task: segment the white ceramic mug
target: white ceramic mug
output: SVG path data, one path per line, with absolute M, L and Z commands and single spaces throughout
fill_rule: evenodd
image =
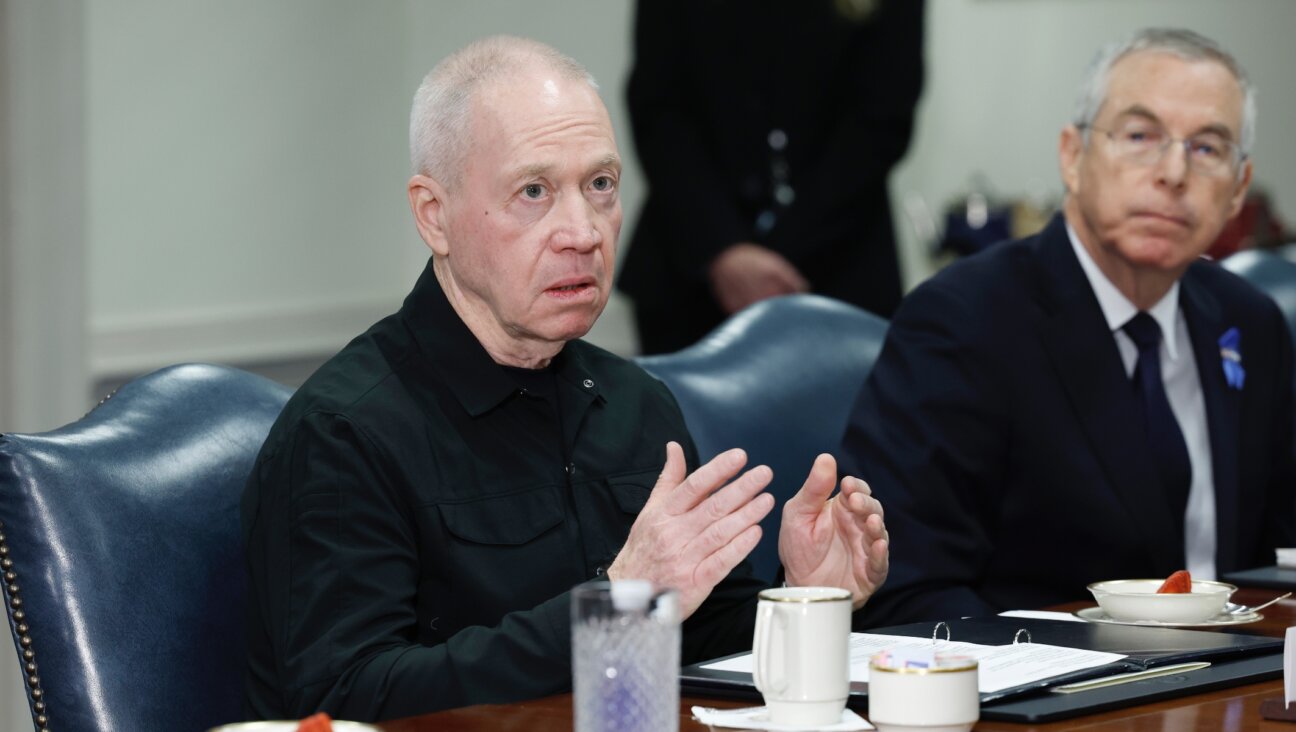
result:
M 979 719 L 978 666 L 976 660 L 963 656 L 937 656 L 930 668 L 899 668 L 880 665 L 877 656 L 870 662 L 868 697 L 869 704 L 868 719 L 881 732 L 908 730 L 919 728 L 924 732 L 967 732 Z
M 763 696 L 772 721 L 778 724 L 808 726 L 835 724 L 840 721 L 849 691 L 849 641 L 852 604 L 849 590 L 829 587 L 785 587 L 760 591 L 753 645 L 755 685 Z

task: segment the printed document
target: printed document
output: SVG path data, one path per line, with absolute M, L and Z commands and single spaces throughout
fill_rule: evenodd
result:
M 1114 663 L 1127 657 L 1123 655 L 1026 642 L 997 646 L 903 636 L 851 633 L 851 681 L 867 682 L 869 677 L 869 659 L 883 650 L 907 656 L 916 656 L 933 652 L 938 654 L 967 656 L 978 660 L 978 686 L 981 693 L 993 693 L 1086 669 Z M 702 666 L 707 669 L 751 674 L 753 669 L 751 653 Z

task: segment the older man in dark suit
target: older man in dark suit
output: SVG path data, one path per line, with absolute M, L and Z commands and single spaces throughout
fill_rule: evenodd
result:
M 1208 39 L 1187 31 L 1146 30 L 1100 54 L 1081 92 L 1075 121 L 1061 132 L 1058 160 L 1068 193 L 1062 213 L 1037 236 L 1002 245 L 948 268 L 908 297 L 896 315 L 878 364 L 859 397 L 843 448 L 849 469 L 869 475 L 894 537 L 890 584 L 869 605 L 873 623 L 985 614 L 1081 599 L 1089 582 L 1110 578 L 1161 577 L 1186 566 L 1198 577 L 1274 562 L 1273 548 L 1293 541 L 1292 347 L 1281 314 L 1270 300 L 1201 256 L 1241 205 L 1251 178 L 1255 107 L 1252 88 L 1235 60 Z

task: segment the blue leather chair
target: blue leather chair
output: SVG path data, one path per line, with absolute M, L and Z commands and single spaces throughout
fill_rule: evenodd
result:
M 1268 250 L 1258 250 L 1253 249 L 1238 252 L 1222 260 L 1222 266 L 1240 276 L 1275 300 L 1283 314 L 1295 341 L 1296 339 L 1296 264 L 1280 255 Z
M 239 529 L 239 500 L 257 451 L 291 390 L 259 376 L 221 366 L 182 364 L 131 381 L 79 421 L 47 433 L 0 435 L 0 567 L 4 574 L 3 599 L 23 667 L 34 721 L 39 730 L 200 730 L 242 718 L 245 578 Z
M 700 342 L 677 353 L 636 359 L 640 365 L 667 385 L 679 403 L 702 460 L 707 460 L 727 448 L 742 447 L 747 451 L 750 465 L 767 464 L 775 474 L 770 490 L 779 505 L 762 524 L 764 536 L 751 557 L 757 575 L 771 581 L 778 570 L 777 539 L 781 505 L 800 488 L 816 455 L 825 452 L 837 454 L 851 407 L 880 350 L 888 322 L 854 306 L 816 295 L 794 295 L 762 301 L 735 315 Z

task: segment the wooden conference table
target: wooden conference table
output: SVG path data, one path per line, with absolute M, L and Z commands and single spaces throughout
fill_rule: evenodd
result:
M 1263 720 L 1259 711 L 1261 700 L 1283 696 L 1281 679 L 1208 693 L 1046 724 L 1034 725 L 982 721 L 974 728 L 979 732 L 1062 732 L 1083 731 L 1146 732 L 1234 732 L 1259 730 L 1263 732 L 1296 732 L 1296 724 Z M 451 710 L 379 724 L 385 732 L 567 732 L 573 729 L 572 699 L 569 693 L 533 701 L 498 705 L 483 705 Z M 1233 631 L 1276 637 L 1284 636 L 1287 627 L 1296 625 L 1296 598 L 1285 600 L 1262 611 L 1264 619 L 1254 624 L 1233 627 Z M 694 705 L 721 707 L 750 706 L 753 702 L 687 697 L 681 697 L 680 732 L 704 732 L 710 728 L 693 720 L 689 708 Z M 1233 600 L 1253 606 L 1282 593 L 1276 590 L 1240 588 Z M 1090 606 L 1094 603 L 1075 603 L 1050 609 L 1072 611 Z

